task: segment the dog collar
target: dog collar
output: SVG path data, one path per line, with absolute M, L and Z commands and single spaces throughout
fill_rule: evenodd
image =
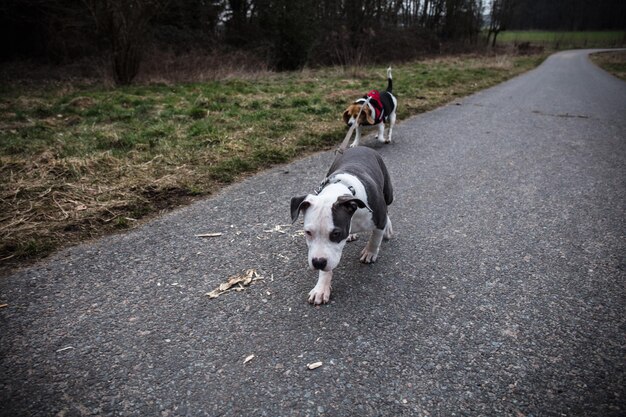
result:
M 315 195 L 319 195 L 322 191 L 327 185 L 332 184 L 341 183 L 341 179 L 333 178 L 326 177 L 315 190 Z M 356 193 L 356 191 L 353 186 L 347 185 L 344 184 L 352 194 L 354 197 Z

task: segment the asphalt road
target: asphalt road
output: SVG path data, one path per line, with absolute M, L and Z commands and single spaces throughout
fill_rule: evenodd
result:
M 65 416 L 84 415 L 181 416 L 622 416 L 626 413 L 625 370 L 626 344 L 626 84 L 591 65 L 586 50 L 554 54 L 541 67 L 501 85 L 398 124 L 392 145 L 381 146 L 368 136 L 363 143 L 381 150 L 394 182 L 395 200 L 389 211 L 397 237 L 383 243 L 377 264 L 363 265 L 357 259 L 364 240 L 349 244 L 334 277 L 331 304 L 315 308 L 305 301 L 318 275 L 306 269 L 306 247 L 298 224 L 290 225 L 289 198 L 315 189 L 332 160 L 332 152 L 321 153 L 263 173 L 133 231 L 69 249 L 41 264 L 0 280 L 0 336 L 0 414 L 4 416 Z M 212 300 L 204 295 L 229 277 L 252 267 L 263 277 L 240 292 L 230 292 Z M 220 237 L 201 238 L 194 235 L 221 231 Z M 311 371 L 306 365 L 318 361 L 323 365 Z

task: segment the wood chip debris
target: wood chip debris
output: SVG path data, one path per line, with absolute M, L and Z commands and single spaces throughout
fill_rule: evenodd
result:
M 200 234 L 196 234 L 195 237 L 199 237 L 203 238 L 208 237 L 217 237 L 222 236 L 222 233 L 220 232 L 217 232 L 213 233 L 208 233 Z
M 286 231 L 282 228 L 286 227 L 290 227 L 290 225 L 277 225 L 272 228 L 273 229 L 264 230 L 265 233 L 277 233 L 286 234 Z
M 243 363 L 245 364 L 253 359 L 255 356 L 256 355 L 252 354 L 248 356 L 244 359 Z
M 260 276 L 255 269 L 248 269 L 242 274 L 229 277 L 227 281 L 222 283 L 217 288 L 210 292 L 205 294 L 211 299 L 216 298 L 225 293 L 233 290 L 237 292 L 242 291 L 254 281 L 262 280 L 265 278 Z
M 3 308 L 8 307 L 8 304 L 0 304 L 0 308 Z
M 321 362 L 316 362 L 308 364 L 307 363 L 307 368 L 310 370 L 312 370 L 322 366 L 324 364 Z

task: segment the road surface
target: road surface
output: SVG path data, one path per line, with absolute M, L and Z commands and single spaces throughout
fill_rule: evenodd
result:
M 382 246 L 377 264 L 363 265 L 357 259 L 365 239 L 349 244 L 334 277 L 331 304 L 313 308 L 305 300 L 318 275 L 306 269 L 306 248 L 300 224 L 290 225 L 289 198 L 314 190 L 333 159 L 328 151 L 268 171 L 132 231 L 68 249 L 38 265 L 0 280 L 0 338 L 0 414 L 4 416 L 319 416 L 622 416 L 626 413 L 625 370 L 626 344 L 626 84 L 595 67 L 587 58 L 588 50 L 556 53 L 537 69 L 510 81 L 397 125 L 392 145 L 378 145 L 369 135 L 364 144 L 379 149 L 390 170 L 396 198 L 389 211 L 397 236 Z M 228 278 L 252 268 L 262 277 L 240 292 L 231 291 L 211 300 L 205 295 Z M 307 364 L 322 362 L 322 366 L 309 371 Z M 195 237 L 217 232 L 221 237 Z

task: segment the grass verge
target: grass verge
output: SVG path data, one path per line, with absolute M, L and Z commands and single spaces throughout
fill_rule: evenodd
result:
M 591 60 L 606 71 L 623 80 L 626 81 L 626 51 L 615 51 L 613 52 L 604 52 L 592 54 L 590 56 Z
M 62 247 L 118 230 L 124 230 L 163 211 L 209 194 L 244 175 L 337 145 L 346 133 L 340 116 L 346 105 L 372 88 L 385 88 L 386 71 L 382 66 L 353 69 L 333 68 L 286 73 L 244 76 L 202 83 L 145 85 L 115 89 L 75 85 L 3 86 L 0 90 L 0 274 L 45 256 Z M 459 56 L 414 62 L 394 67 L 394 91 L 400 100 L 399 119 L 432 109 L 454 99 L 496 84 L 538 65 L 544 56 Z

